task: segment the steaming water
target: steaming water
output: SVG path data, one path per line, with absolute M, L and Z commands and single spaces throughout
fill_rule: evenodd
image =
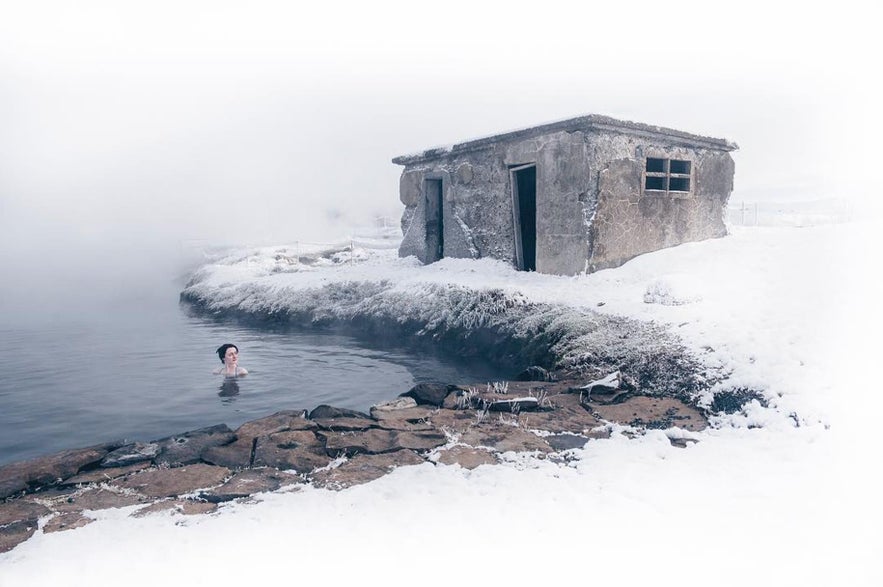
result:
M 421 380 L 460 383 L 489 381 L 505 375 L 488 363 L 456 361 L 399 350 L 371 349 L 353 338 L 330 334 L 260 330 L 232 323 L 191 316 L 178 302 L 179 283 L 120 291 L 114 296 L 95 296 L 90 304 L 77 297 L 65 308 L 45 307 L 39 312 L 0 315 L 0 464 L 116 439 L 149 440 L 223 422 L 233 428 L 246 421 L 285 409 L 309 409 L 326 404 L 366 411 L 372 404 L 394 398 Z M 236 380 L 237 389 L 210 372 L 221 365 L 214 351 L 223 342 L 232 342 L 240 346 L 240 364 L 251 372 L 247 377 Z

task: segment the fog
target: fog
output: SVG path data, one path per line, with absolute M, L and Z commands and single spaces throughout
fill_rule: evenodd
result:
M 206 244 L 256 244 L 333 240 L 379 215 L 399 219 L 398 168 L 390 158 L 424 148 L 588 113 L 598 113 L 737 141 L 735 201 L 860 197 L 870 191 L 872 169 L 858 163 L 878 128 L 869 113 L 880 96 L 870 77 L 871 21 L 846 1 L 834 11 L 802 7 L 800 13 L 762 3 L 739 3 L 720 10 L 704 3 L 633 3 L 600 8 L 564 2 L 482 4 L 457 0 L 438 4 L 387 2 L 302 7 L 287 3 L 157 2 L 136 6 L 112 2 L 36 2 L 4 7 L 0 25 L 0 247 L 4 276 L 0 292 L 8 307 L 79 296 L 176 277 L 193 260 L 189 253 Z

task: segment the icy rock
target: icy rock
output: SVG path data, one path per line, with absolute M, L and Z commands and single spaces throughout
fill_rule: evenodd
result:
M 155 443 L 150 443 L 136 442 L 119 448 L 107 454 L 101 462 L 101 467 L 107 468 L 122 467 L 138 463 L 151 461 L 160 453 L 160 447 Z

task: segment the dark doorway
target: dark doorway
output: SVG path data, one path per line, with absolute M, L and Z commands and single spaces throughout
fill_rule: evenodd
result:
M 442 180 L 438 179 L 426 179 L 424 184 L 426 235 L 427 256 L 426 263 L 431 263 L 444 257 L 443 191 Z
M 512 188 L 517 269 L 529 271 L 536 271 L 536 165 L 526 165 L 510 168 L 510 177 Z

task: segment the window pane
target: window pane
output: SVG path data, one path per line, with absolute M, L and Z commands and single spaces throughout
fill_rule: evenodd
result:
M 647 158 L 646 163 L 646 172 L 665 172 L 665 159 L 651 158 Z
M 665 190 L 666 178 L 664 177 L 651 176 L 647 176 L 645 182 L 645 189 L 650 190 Z
M 690 192 L 690 178 L 671 177 L 669 181 L 669 187 L 670 191 Z
M 670 160 L 670 172 L 673 174 L 690 174 L 691 163 L 690 161 L 676 160 Z

